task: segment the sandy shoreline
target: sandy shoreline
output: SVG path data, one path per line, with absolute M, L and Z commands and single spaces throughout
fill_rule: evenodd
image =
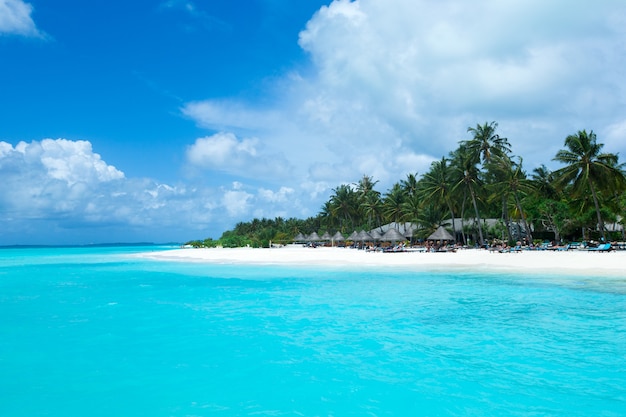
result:
M 451 253 L 428 253 L 412 252 L 392 253 L 370 252 L 347 248 L 306 248 L 299 245 L 289 245 L 284 247 L 267 249 L 239 248 L 229 249 L 221 248 L 199 249 L 188 248 L 140 254 L 142 257 L 161 260 L 216 263 L 225 264 L 241 264 L 346 267 L 354 268 L 397 267 L 402 269 L 429 270 L 451 270 L 466 269 L 490 271 L 563 274 L 594 276 L 610 276 L 616 278 L 626 278 L 626 251 L 617 251 L 601 253 L 576 250 L 570 251 L 524 251 L 516 253 L 500 253 L 477 249 L 466 249 Z

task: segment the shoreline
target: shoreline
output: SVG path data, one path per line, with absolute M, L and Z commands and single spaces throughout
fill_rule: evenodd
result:
M 306 248 L 299 245 L 287 245 L 282 247 L 272 248 L 188 248 L 138 254 L 139 257 L 167 261 L 197 262 L 219 264 L 275 265 L 323 267 L 380 268 L 396 267 L 403 270 L 459 270 L 459 269 L 527 274 L 544 273 L 552 275 L 569 274 L 579 276 L 607 276 L 626 279 L 626 251 L 613 251 L 606 253 L 589 252 L 584 250 L 556 251 L 523 251 L 515 253 L 501 253 L 480 249 L 461 249 L 456 252 L 438 253 L 410 252 L 384 253 L 347 248 L 329 247 Z

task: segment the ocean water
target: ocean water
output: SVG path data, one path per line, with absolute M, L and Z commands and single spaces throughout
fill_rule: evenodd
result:
M 0 249 L 0 416 L 550 416 L 626 416 L 626 291 L 621 280 L 606 281 L 601 277 L 575 278 L 501 275 L 482 272 L 414 272 L 386 270 L 219 265 L 158 261 L 131 257 L 133 252 L 158 248 Z

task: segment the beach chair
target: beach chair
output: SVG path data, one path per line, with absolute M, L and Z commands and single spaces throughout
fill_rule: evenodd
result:
M 594 248 L 590 248 L 588 249 L 589 251 L 602 252 L 607 252 L 612 250 L 612 247 L 610 243 L 604 243 L 606 244 L 601 244 Z

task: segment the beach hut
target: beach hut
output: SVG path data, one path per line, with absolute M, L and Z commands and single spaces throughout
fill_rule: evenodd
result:
M 380 240 L 383 241 L 388 241 L 393 243 L 391 244 L 395 244 L 397 242 L 406 240 L 406 237 L 396 229 L 394 228 L 390 228 L 381 236 Z
M 372 230 L 369 233 L 375 241 L 380 241 L 382 236 L 382 234 L 377 228 Z
M 428 240 L 437 241 L 455 241 L 454 237 L 442 226 L 439 226 L 428 238 Z
M 320 241 L 320 237 L 319 236 L 316 232 L 312 232 L 307 238 L 308 241 L 311 242 L 316 242 Z
M 345 241 L 345 239 L 343 235 L 342 235 L 340 231 L 338 231 L 332 236 L 331 241 L 331 245 L 334 246 L 334 243 L 337 242 L 341 242 Z
M 365 230 L 361 230 L 358 234 L 357 240 L 362 242 L 369 241 L 373 241 L 373 237 L 367 232 Z

